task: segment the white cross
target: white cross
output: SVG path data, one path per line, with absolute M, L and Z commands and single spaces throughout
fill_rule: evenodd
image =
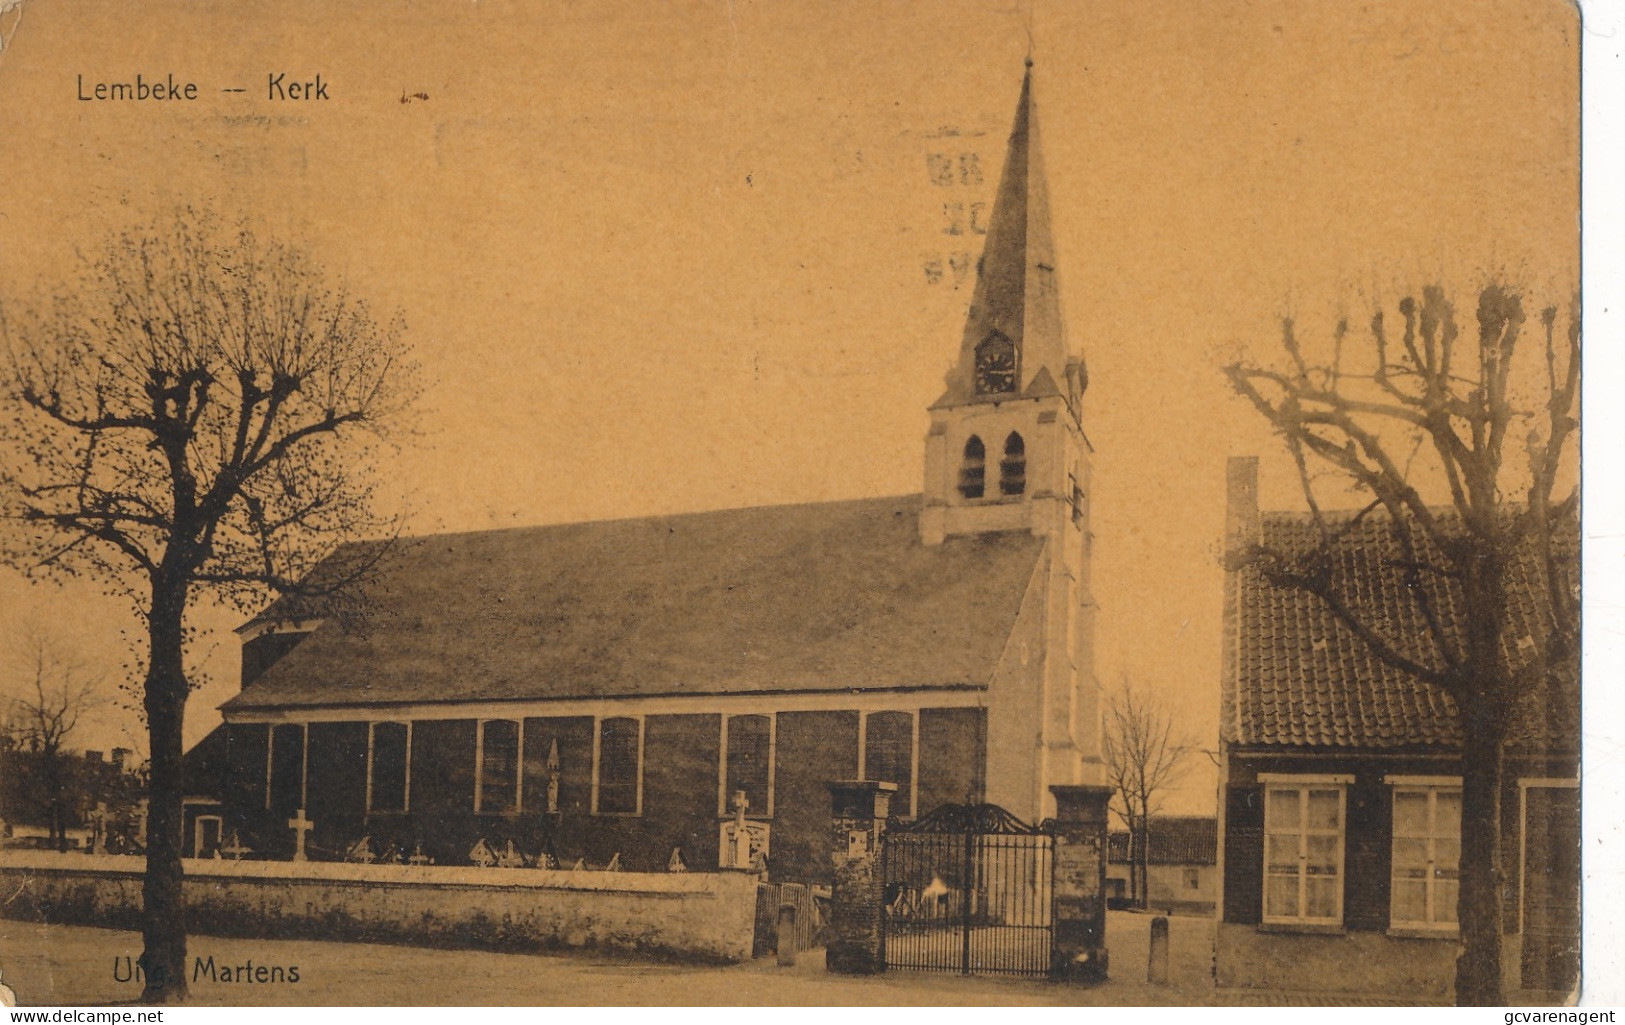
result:
M 305 817 L 305 809 L 299 808 L 295 817 L 288 820 L 288 826 L 296 831 L 296 847 L 292 861 L 301 862 L 306 861 L 306 835 L 313 827 L 313 823 Z

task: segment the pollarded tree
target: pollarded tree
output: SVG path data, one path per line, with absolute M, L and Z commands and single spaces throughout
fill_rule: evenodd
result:
M 185 659 L 189 607 L 201 599 L 248 609 L 272 592 L 298 592 L 310 569 L 346 538 L 394 534 L 394 521 L 379 514 L 370 457 L 403 415 L 413 395 L 413 370 L 398 319 L 380 323 L 362 301 L 332 282 L 302 249 L 243 230 L 223 231 L 208 217 L 183 210 L 162 225 L 119 234 L 46 301 L 1 306 L 0 402 L 0 558 L 33 574 L 91 577 L 130 600 L 145 626 L 142 701 L 150 743 L 150 812 L 143 912 L 145 1001 L 173 1000 L 185 995 L 185 918 L 181 892 L 182 730 L 189 687 Z M 381 546 L 354 546 L 360 562 L 322 577 L 334 589 L 366 570 Z
M 1283 325 L 1284 362 L 1275 368 L 1240 362 L 1225 369 L 1231 385 L 1271 423 L 1294 460 L 1321 541 L 1305 553 L 1278 552 L 1259 547 L 1243 554 L 1273 585 L 1311 593 L 1380 661 L 1450 695 L 1461 729 L 1462 823 L 1458 919 L 1464 946 L 1457 963 L 1456 997 L 1459 1004 L 1502 1004 L 1499 886 L 1502 871 L 1500 800 L 1504 751 L 1531 704 L 1578 689 L 1578 579 L 1575 572 L 1577 485 L 1557 494 L 1574 476 L 1572 441 L 1578 426 L 1579 321 L 1576 307 L 1563 320 L 1554 306 L 1541 311 L 1538 349 L 1521 348 L 1527 317 L 1518 291 L 1491 283 L 1478 293 L 1475 334 L 1462 339 L 1454 306 L 1437 286 L 1399 303 L 1397 332 L 1380 311 L 1371 319 L 1369 345 L 1353 345 L 1340 324 L 1327 351 L 1312 357 L 1299 342 L 1291 320 Z M 1369 519 L 1388 531 L 1411 608 L 1374 611 L 1347 587 L 1336 552 L 1339 539 Z M 1320 491 L 1331 485 L 1356 494 L 1365 507 L 1352 518 L 1323 516 Z

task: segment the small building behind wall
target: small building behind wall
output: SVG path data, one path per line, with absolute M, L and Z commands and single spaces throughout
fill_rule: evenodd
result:
M 1212 816 L 1152 816 L 1147 831 L 1145 908 L 1172 914 L 1210 915 L 1214 912 L 1218 892 L 1217 869 L 1217 819 Z M 1114 906 L 1139 906 L 1132 881 L 1135 866 L 1129 831 L 1119 830 L 1109 833 L 1108 893 Z
M 1271 586 L 1254 567 L 1227 570 L 1221 722 L 1221 897 L 1216 939 L 1216 979 L 1219 990 L 1333 994 L 1450 1003 L 1459 948 L 1456 907 L 1461 837 L 1461 730 L 1449 696 L 1381 663 L 1312 595 Z M 1577 979 L 1579 930 L 1578 678 L 1525 696 L 1515 738 L 1506 751 L 1502 811 L 1504 978 L 1508 995 L 1542 1002 L 1567 997 Z M 1404 575 L 1387 526 L 1373 513 L 1339 535 L 1339 565 L 1363 612 L 1402 624 Z M 1304 551 L 1319 538 L 1307 513 L 1258 513 L 1256 459 L 1233 459 L 1229 468 L 1228 548 L 1233 552 L 1254 540 L 1275 551 Z M 1525 580 L 1528 602 L 1513 617 L 1525 623 L 1538 614 L 1544 591 Z M 1561 573 L 1578 570 L 1578 530 L 1563 543 Z M 1457 623 L 1451 596 L 1444 594 L 1445 622 Z

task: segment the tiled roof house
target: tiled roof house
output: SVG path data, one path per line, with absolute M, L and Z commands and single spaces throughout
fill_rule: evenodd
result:
M 1454 977 L 1456 877 L 1460 846 L 1460 726 L 1451 696 L 1381 661 L 1315 595 L 1272 585 L 1257 564 L 1233 557 L 1227 571 L 1221 709 L 1221 894 L 1216 968 L 1220 989 L 1315 992 L 1448 1002 Z M 1526 695 L 1508 744 L 1502 805 L 1507 985 L 1544 994 L 1568 991 L 1577 972 L 1579 680 L 1566 687 Z M 1420 613 L 1408 594 L 1399 546 L 1379 513 L 1354 521 L 1351 515 L 1329 516 L 1336 526 L 1334 578 L 1357 612 L 1414 661 L 1435 663 Z M 1228 552 L 1261 549 L 1291 555 L 1311 551 L 1320 532 L 1307 513 L 1259 513 L 1257 459 L 1232 459 L 1229 468 Z M 1537 585 L 1532 557 L 1512 569 L 1522 601 L 1513 611 L 1509 645 L 1531 644 L 1547 590 Z M 1444 630 L 1460 630 L 1461 604 L 1451 589 L 1424 575 Z M 1578 530 L 1570 529 L 1559 569 L 1577 587 Z

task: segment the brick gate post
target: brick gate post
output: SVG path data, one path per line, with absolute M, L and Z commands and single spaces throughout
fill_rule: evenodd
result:
M 880 840 L 897 784 L 877 781 L 828 782 L 832 800 L 832 857 L 834 871 L 826 962 L 827 971 L 849 974 L 871 974 L 886 971 L 883 897 L 884 881 L 882 871 Z
M 1107 866 L 1107 807 L 1112 791 L 1110 787 L 1087 785 L 1055 785 L 1050 788 L 1056 799 L 1054 863 L 1052 973 L 1055 978 L 1093 982 L 1104 981 L 1107 971 L 1105 879 Z

